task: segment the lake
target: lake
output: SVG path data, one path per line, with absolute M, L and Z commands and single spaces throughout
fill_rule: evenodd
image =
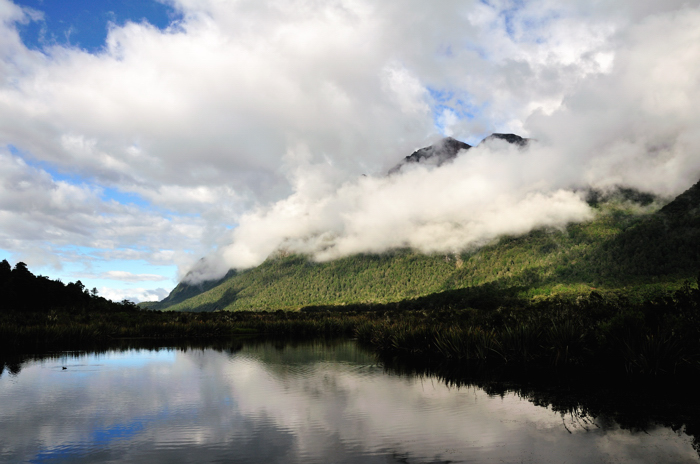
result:
M 0 462 L 171 462 L 306 463 L 450 463 L 462 462 L 555 463 L 623 462 L 628 463 L 700 463 L 692 438 L 682 431 L 651 424 L 640 430 L 625 429 L 609 417 L 554 411 L 552 407 L 536 405 L 520 392 L 506 390 L 497 395 L 475 386 L 455 386 L 430 375 L 402 374 L 386 369 L 374 356 L 351 341 L 303 343 L 261 342 L 238 342 L 214 348 L 131 348 L 98 352 L 67 352 L 27 357 L 0 365 Z

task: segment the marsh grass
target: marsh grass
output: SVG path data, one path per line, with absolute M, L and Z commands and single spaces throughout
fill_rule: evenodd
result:
M 700 290 L 688 284 L 671 296 L 634 306 L 619 300 L 608 300 L 596 293 L 575 301 L 553 299 L 522 307 L 501 307 L 493 309 L 455 309 L 451 306 L 404 310 L 330 310 L 188 313 L 132 310 L 124 311 L 91 311 L 80 309 L 24 312 L 0 311 L 0 349 L 18 352 L 57 346 L 79 348 L 86 345 L 130 338 L 168 339 L 217 339 L 239 334 L 252 334 L 303 339 L 345 337 L 354 337 L 383 356 L 404 356 L 465 365 L 475 368 L 504 366 L 517 369 L 543 368 L 558 370 L 580 369 L 594 371 L 621 372 L 653 376 L 695 373 L 700 369 Z

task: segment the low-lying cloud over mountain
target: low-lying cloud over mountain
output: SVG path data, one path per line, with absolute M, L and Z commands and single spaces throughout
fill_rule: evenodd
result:
M 267 208 L 245 215 L 232 234 L 232 243 L 193 269 L 187 280 L 192 282 L 221 276 L 230 267 L 241 269 L 259 264 L 273 252 L 282 251 L 312 254 L 317 260 L 328 260 L 356 253 L 378 253 L 394 248 L 409 247 L 426 252 L 456 252 L 465 248 L 479 246 L 503 234 L 521 234 L 540 226 L 562 227 L 571 222 L 592 218 L 592 212 L 580 193 L 565 190 L 566 185 L 556 184 L 557 173 L 562 167 L 554 160 L 540 159 L 540 152 L 498 139 L 492 139 L 477 147 L 462 151 L 449 163 L 438 166 L 433 158 L 442 156 L 443 140 L 426 152 L 432 153 L 418 162 L 403 164 L 401 169 L 388 176 L 365 176 L 337 187 L 327 180 L 334 177 L 311 166 L 299 166 L 293 195 Z
M 189 280 L 220 276 L 228 267 L 243 268 L 256 265 L 277 249 L 309 253 L 322 260 L 360 252 L 379 252 L 396 247 L 408 246 L 428 252 L 448 252 L 481 244 L 503 234 L 519 234 L 540 226 L 561 227 L 568 222 L 586 220 L 593 214 L 576 190 L 588 186 L 604 189 L 622 185 L 670 197 L 681 192 L 700 178 L 700 109 L 692 103 L 700 99 L 700 11 L 687 7 L 676 11 L 659 13 L 620 29 L 607 43 L 610 61 L 591 75 L 583 75 L 565 91 L 556 107 L 538 106 L 523 121 L 524 134 L 538 141 L 522 147 L 496 139 L 462 152 L 452 163 L 438 167 L 423 163 L 406 163 L 390 177 L 378 175 L 334 183 L 339 177 L 332 165 L 297 162 L 291 176 L 294 193 L 284 199 L 244 215 L 231 235 L 231 244 L 220 249 L 209 262 L 204 273 L 195 268 Z
M 0 0 L 0 155 L 12 169 L 0 186 L 0 248 L 17 259 L 59 267 L 73 261 L 87 268 L 116 256 L 148 265 L 127 268 L 135 274 L 162 274 L 147 269 L 167 257 L 185 274 L 201 256 L 209 254 L 206 266 L 191 274 L 201 279 L 219 275 L 229 267 L 252 267 L 278 248 L 308 252 L 321 259 L 400 246 L 445 252 L 482 243 L 498 235 L 588 219 L 591 212 L 576 191 L 581 187 L 609 188 L 619 184 L 670 196 L 681 192 L 700 177 L 700 19 L 699 0 L 593 2 L 540 0 L 447 2 L 342 0 L 243 1 L 173 0 L 166 2 L 175 13 L 171 24 L 161 30 L 144 21 L 110 25 L 104 48 L 89 52 L 69 44 L 47 43 L 40 49 L 27 47 L 19 33 L 23 24 L 42 21 L 41 13 L 8 0 Z M 474 145 L 491 132 L 515 133 L 538 141 L 521 149 L 496 140 L 472 149 L 440 167 L 409 162 L 391 177 L 385 173 L 405 156 L 446 136 Z M 50 190 L 61 194 L 41 198 L 35 211 L 28 198 Z M 127 269 L 102 267 L 93 273 Z

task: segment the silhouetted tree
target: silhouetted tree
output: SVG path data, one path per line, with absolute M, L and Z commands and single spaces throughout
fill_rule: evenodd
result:
M 131 302 L 116 303 L 99 296 L 96 287 L 89 291 L 80 280 L 65 285 L 58 279 L 52 280 L 44 276 L 36 276 L 30 272 L 25 262 L 18 262 L 13 269 L 7 261 L 3 260 L 0 264 L 0 311 L 16 311 L 47 312 L 53 309 L 88 310 L 103 311 L 107 310 L 122 311 L 131 311 L 139 309 Z
M 12 269 L 8 261 L 3 259 L 0 263 L 0 283 L 7 281 L 11 277 L 11 273 Z
M 33 276 L 33 275 L 29 270 L 27 266 L 24 262 L 17 262 L 12 272 L 18 274 L 16 275 L 25 276 Z

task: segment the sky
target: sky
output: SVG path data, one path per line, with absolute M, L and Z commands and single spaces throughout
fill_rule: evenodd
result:
M 344 0 L 142 0 L 106 1 L 0 0 L 0 259 L 25 262 L 33 272 L 68 281 L 79 280 L 108 299 L 161 300 L 183 277 L 192 282 L 221 276 L 229 268 L 246 269 L 281 251 L 303 252 L 318 260 L 408 246 L 429 253 L 452 253 L 487 243 L 500 235 L 588 220 L 595 214 L 582 199 L 582 188 L 633 187 L 671 198 L 700 179 L 700 1 L 675 0 L 565 1 L 465 0 L 444 2 Z M 440 167 L 417 165 L 389 177 L 385 173 L 411 152 L 449 135 L 473 145 L 492 132 L 516 133 L 537 140 L 524 150 L 495 141 L 463 153 L 451 164 Z

